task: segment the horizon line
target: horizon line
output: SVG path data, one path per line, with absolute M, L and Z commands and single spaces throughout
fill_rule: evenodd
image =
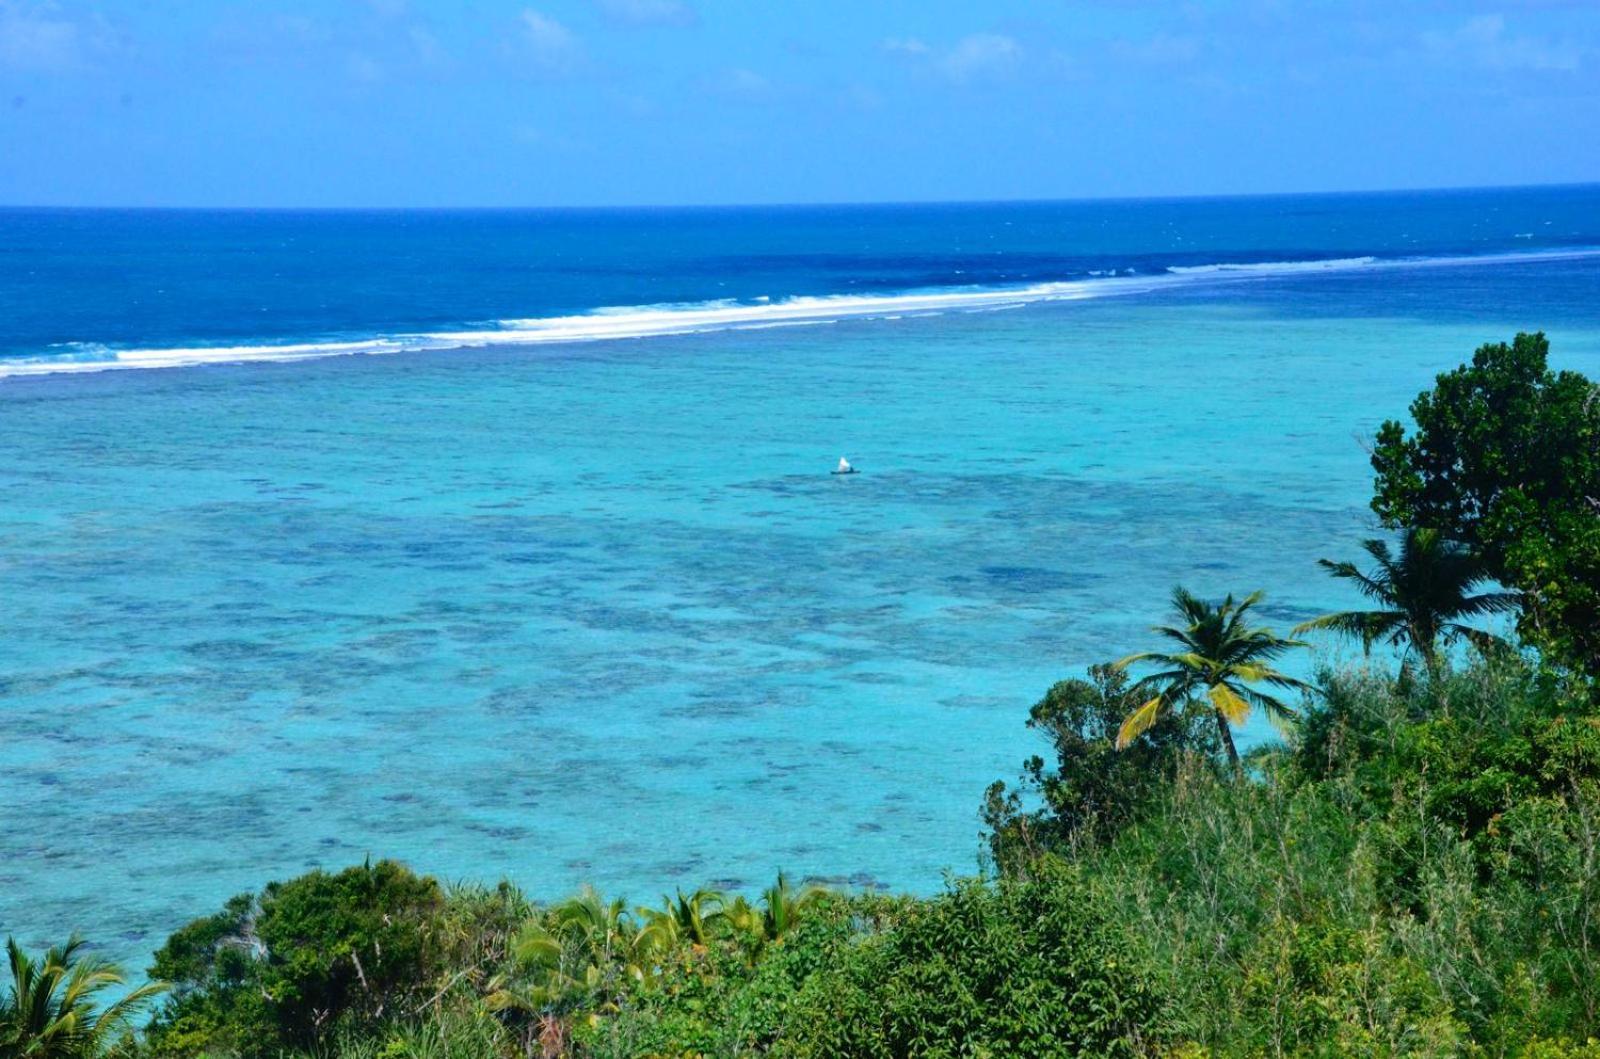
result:
M 683 210 L 807 209 L 893 208 L 898 207 L 1170 202 L 1197 202 L 1226 200 L 1452 193 L 1600 188 L 1600 179 L 1592 180 L 1518 184 L 1444 185 L 1258 192 L 1181 193 L 1177 194 L 993 198 L 820 200 L 815 202 L 753 201 L 717 203 L 653 203 L 533 205 L 141 205 L 114 204 L 78 205 L 43 203 L 0 203 L 0 211 L 211 212 L 601 212 Z

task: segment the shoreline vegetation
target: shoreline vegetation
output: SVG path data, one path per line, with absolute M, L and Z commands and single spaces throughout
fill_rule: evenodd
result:
M 1600 1058 L 1600 390 L 1578 373 L 1550 371 L 1545 337 L 1484 346 L 1411 404 L 1412 427 L 1386 422 L 1373 449 L 1374 511 L 1394 538 L 1363 541 L 1363 561 L 1324 560 L 1328 573 L 1357 587 L 1372 609 L 1323 616 L 1282 635 L 1254 621 L 1260 593 L 1209 601 L 1178 588 L 1150 647 L 1051 686 L 1026 719 L 1049 747 L 1024 763 L 1019 780 L 992 784 L 979 807 L 987 871 L 926 898 L 841 892 L 780 874 L 756 900 L 702 889 L 640 907 L 587 888 L 556 904 L 538 904 L 512 886 L 446 885 L 387 859 L 269 884 L 176 931 L 155 954 L 147 985 L 109 1004 L 124 975 L 84 954 L 78 939 L 39 955 L 9 944 L 9 976 L 0 982 L 0 1058 L 9 1059 L 340 1057 L 344 1059 L 696 1056 L 1028 1056 Z M 1294 680 L 1275 665 L 1315 631 L 1393 649 L 1395 659 Z M 1231 732 L 1260 710 L 1285 739 L 1241 756 Z M 1487 627 L 1496 616 L 1515 616 L 1514 639 Z

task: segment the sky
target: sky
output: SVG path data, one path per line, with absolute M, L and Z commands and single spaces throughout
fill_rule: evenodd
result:
M 1026 199 L 1186 195 L 1600 181 L 1600 0 L 1189 0 L 98 0 L 0 0 L 0 204 L 163 206 L 548 206 Z

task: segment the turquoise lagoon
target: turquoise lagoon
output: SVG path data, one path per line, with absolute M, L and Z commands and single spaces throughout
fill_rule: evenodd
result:
M 388 855 L 451 879 L 509 879 L 546 898 L 587 881 L 645 902 L 676 886 L 759 887 L 780 868 L 851 885 L 930 891 L 947 870 L 976 870 L 981 791 L 1040 747 L 1022 722 L 1051 682 L 1146 643 L 1175 583 L 1209 594 L 1267 589 L 1263 617 L 1283 627 L 1349 599 L 1313 565 L 1372 532 L 1363 438 L 1480 342 L 1543 327 L 1561 364 L 1600 376 L 1600 259 L 1583 255 L 1398 269 L 1283 272 L 1071 300 L 708 333 L 0 380 L 0 808 L 0 929 L 38 945 L 80 928 L 108 954 L 139 964 L 172 928 L 271 878 Z M 844 479 L 827 473 L 842 454 L 864 472 Z M 1331 644 L 1321 658 L 1357 660 Z

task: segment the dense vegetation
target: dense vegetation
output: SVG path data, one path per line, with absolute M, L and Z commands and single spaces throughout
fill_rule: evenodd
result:
M 1052 686 L 1027 720 L 1050 744 L 1013 786 L 996 782 L 981 806 L 990 876 L 954 881 L 931 899 L 839 893 L 779 879 L 756 900 L 697 890 L 640 909 L 587 890 L 554 905 L 536 905 L 513 888 L 445 887 L 390 861 L 306 875 L 239 898 L 172 935 L 149 969 L 164 991 L 139 1033 L 114 1037 L 149 991 L 109 1008 L 93 1004 L 112 973 L 69 947 L 34 961 L 12 945 L 13 991 L 0 997 L 0 1055 L 81 1059 L 115 1051 L 158 1059 L 203 1057 L 828 1056 L 1440 1056 L 1600 1059 L 1600 743 L 1594 610 L 1600 582 L 1600 412 L 1586 379 L 1547 370 L 1543 336 L 1519 336 L 1512 345 L 1488 346 L 1413 405 L 1416 435 L 1387 424 L 1374 455 L 1377 513 L 1401 531 L 1397 543 L 1366 541 L 1371 567 L 1328 561 L 1328 572 L 1357 586 L 1373 606 L 1305 624 L 1396 649 L 1396 660 L 1298 682 L 1274 666 L 1302 644 L 1253 623 L 1258 595 L 1209 603 L 1179 589 L 1160 647 Z M 1231 730 L 1257 709 L 1285 730 L 1285 742 L 1239 757 Z M 1484 620 L 1515 612 L 1520 645 L 1495 637 Z

